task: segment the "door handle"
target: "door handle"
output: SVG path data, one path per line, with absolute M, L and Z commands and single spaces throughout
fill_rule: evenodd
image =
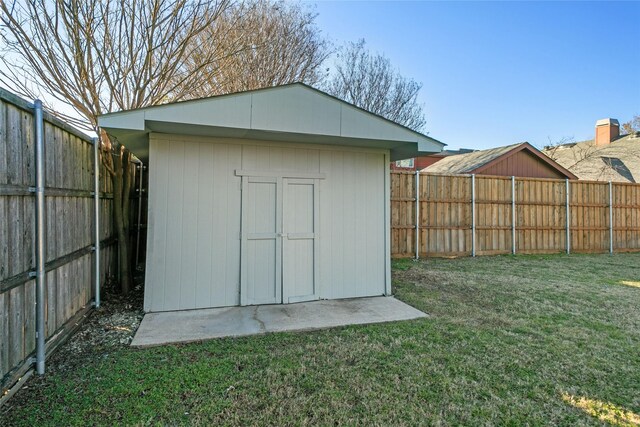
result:
M 288 233 L 278 233 L 278 236 L 281 237 L 285 238 L 288 237 Z

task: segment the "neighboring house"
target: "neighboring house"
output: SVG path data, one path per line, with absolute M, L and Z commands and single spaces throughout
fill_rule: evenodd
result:
M 148 230 L 144 306 L 146 312 L 243 305 L 289 303 L 321 299 L 334 299 L 391 294 L 390 247 L 390 201 L 389 162 L 441 151 L 442 143 L 300 83 L 276 87 L 109 114 L 99 117 L 99 126 L 124 144 L 149 164 Z
M 559 178 L 578 179 L 575 175 L 560 165 L 528 143 L 524 142 L 517 144 L 463 154 L 448 156 L 434 164 L 423 169 L 423 172 L 438 174 L 470 174 L 525 177 L 538 178 Z
M 544 152 L 549 156 L 583 180 L 623 182 L 640 182 L 640 137 L 638 133 L 620 136 L 620 127 L 617 120 L 609 118 L 596 121 L 595 139 L 574 143 L 546 147 Z
M 439 153 L 413 158 L 405 159 L 394 162 L 391 163 L 391 170 L 412 171 L 421 170 L 439 161 L 448 156 L 473 152 L 473 149 L 461 149 L 459 150 L 445 150 Z

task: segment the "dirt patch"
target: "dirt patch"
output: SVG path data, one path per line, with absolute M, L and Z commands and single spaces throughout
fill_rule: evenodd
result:
M 117 348 L 129 345 L 144 315 L 142 308 L 142 287 L 138 284 L 133 292 L 125 297 L 116 292 L 105 293 L 101 307 L 93 312 L 80 328 L 50 359 L 50 372 L 54 370 L 63 370 L 68 367 L 73 368 L 74 364 L 84 356 L 90 356 L 112 351 Z

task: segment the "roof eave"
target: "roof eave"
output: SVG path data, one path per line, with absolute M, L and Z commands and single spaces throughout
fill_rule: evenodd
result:
M 148 151 L 148 132 L 181 134 L 214 137 L 255 139 L 292 141 L 317 143 L 321 140 L 329 144 L 337 144 L 390 149 L 393 160 L 441 152 L 445 144 L 435 139 L 371 113 L 305 85 L 289 85 L 287 90 L 272 94 L 283 86 L 259 90 L 125 111 L 102 115 L 98 119 L 99 126 L 135 151 Z M 279 104 L 283 109 L 273 108 Z
M 427 136 L 415 141 L 348 137 L 339 135 L 330 135 L 276 131 L 263 129 L 227 128 L 223 127 L 199 125 L 187 123 L 144 121 L 144 127 L 139 123 L 130 122 L 126 128 L 112 125 L 111 120 L 102 120 L 98 123 L 108 134 L 116 138 L 138 156 L 144 160 L 148 159 L 148 138 L 150 133 L 173 134 L 215 138 L 228 138 L 269 141 L 331 145 L 366 148 L 376 148 L 389 150 L 392 161 L 415 157 L 422 154 L 431 154 L 440 152 L 444 144 Z

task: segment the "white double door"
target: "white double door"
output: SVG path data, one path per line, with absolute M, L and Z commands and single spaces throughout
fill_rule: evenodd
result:
M 318 179 L 271 177 L 242 176 L 241 263 L 241 279 L 240 300 L 242 305 L 289 303 L 318 299 L 317 287 L 318 227 Z

